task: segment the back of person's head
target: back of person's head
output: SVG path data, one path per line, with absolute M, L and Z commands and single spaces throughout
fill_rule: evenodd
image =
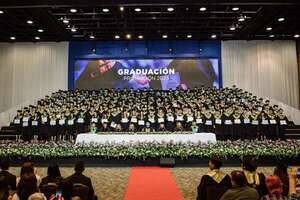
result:
M 37 193 L 39 192 L 35 193 L 29 196 L 28 199 L 29 200 L 47 200 L 47 199 L 43 193 Z
M 72 200 L 80 200 L 82 199 L 78 196 L 74 196 L 73 198 L 72 196 Z
M 75 164 L 75 168 L 74 169 L 76 173 L 81 173 L 85 170 L 85 166 L 83 161 L 80 161 Z
M 252 172 L 256 171 L 257 167 L 256 162 L 255 164 L 255 159 L 253 158 L 247 158 L 243 159 L 242 165 L 243 169 L 248 171 Z
M 21 168 L 20 178 L 21 177 L 24 175 L 29 174 L 34 174 L 34 166 L 32 162 L 27 162 L 23 164 Z
M 38 192 L 37 181 L 36 176 L 32 173 L 30 174 L 24 174 L 21 178 L 18 184 L 17 189 L 17 193 L 20 199 L 21 200 L 27 200 L 30 195 L 35 193 Z
M 63 179 L 58 186 L 58 190 L 59 188 L 62 192 L 62 195 L 64 199 L 65 200 L 71 200 L 73 191 L 73 186 L 71 182 L 67 179 Z
M 242 187 L 240 186 L 245 186 L 247 184 L 247 180 L 243 171 L 235 170 L 231 172 L 231 178 L 233 185 L 233 186 Z
M 274 175 L 278 176 L 281 180 L 283 182 L 288 182 L 288 170 L 287 172 L 288 168 L 287 165 L 283 164 L 280 164 L 276 166 L 274 170 Z
M 279 177 L 275 175 L 269 175 L 271 176 L 267 176 L 265 182 L 266 182 L 266 186 L 270 194 L 281 194 L 283 192 L 282 183 Z
M 5 179 L 5 176 L 0 176 L 0 200 L 7 200 L 8 196 L 9 196 L 8 193 L 8 187 L 7 183 Z
M 8 170 L 10 166 L 10 164 L 9 160 L 5 159 L 6 160 L 1 160 L 0 164 L 0 168 L 3 170 Z
M 215 169 L 219 169 L 221 168 L 223 164 L 219 157 L 215 156 L 213 156 L 209 161 L 209 167 L 211 170 Z
M 47 172 L 48 176 L 53 177 L 61 177 L 61 175 L 59 167 L 56 163 L 52 163 L 54 164 L 50 164 L 48 167 L 48 168 Z

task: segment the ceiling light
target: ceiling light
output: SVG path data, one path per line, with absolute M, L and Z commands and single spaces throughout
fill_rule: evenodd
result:
M 285 20 L 286 19 L 282 17 L 277 19 L 279 20 L 277 21 L 281 22 Z
M 74 25 L 71 29 L 72 32 L 76 32 L 77 30 Z
M 213 34 L 212 36 L 211 34 L 211 38 L 213 38 L 213 39 L 217 37 L 217 35 Z
M 69 18 L 68 20 L 65 16 L 63 19 L 63 23 L 68 24 L 69 22 Z
M 0 14 L 3 14 L 5 12 L 1 10 L 0 9 Z
M 170 7 L 166 9 L 170 12 L 174 11 L 174 8 Z
M 44 32 L 44 31 L 45 30 L 41 29 L 36 30 L 41 33 Z
M 120 11 L 124 11 L 124 7 L 122 5 L 120 8 Z
M 233 24 L 229 29 L 232 31 L 236 30 L 236 28 Z
M 239 9 L 239 7 L 233 7 L 232 10 L 234 11 L 238 11 Z
M 126 38 L 129 39 L 131 39 L 131 35 L 130 34 L 126 34 Z
M 206 7 L 202 7 L 201 6 L 200 11 L 202 11 L 202 12 L 207 10 L 207 8 Z
M 28 25 L 29 24 L 33 24 L 33 21 L 31 20 L 27 20 Z
M 11 35 L 10 40 L 16 40 L 16 37 L 12 36 Z
M 168 35 L 162 35 L 162 38 L 168 38 Z
M 295 38 L 299 38 L 300 36 L 299 34 L 295 34 L 294 37 Z
M 40 37 L 38 36 L 35 37 L 36 40 L 40 40 Z
M 270 38 L 274 38 L 276 36 L 274 35 L 269 35 Z
M 267 27 L 266 29 L 267 31 L 271 31 L 272 29 L 272 27 Z
M 71 13 L 76 13 L 77 11 L 78 10 L 73 8 L 71 9 L 70 10 Z
M 102 11 L 106 13 L 110 11 L 109 10 L 108 8 L 103 8 Z
M 246 18 L 245 16 L 241 15 L 242 16 L 238 17 L 238 21 L 240 22 L 244 22 Z
M 143 39 L 143 35 L 139 35 L 138 37 L 139 39 Z
M 115 35 L 115 39 L 120 39 L 120 36 L 119 35 Z
M 136 13 L 137 12 L 140 12 L 141 10 L 141 8 L 135 8 Z
M 91 39 L 95 39 L 95 35 L 94 37 L 93 33 L 88 37 Z
M 193 35 L 189 34 L 188 33 L 187 38 L 192 38 L 192 36 Z

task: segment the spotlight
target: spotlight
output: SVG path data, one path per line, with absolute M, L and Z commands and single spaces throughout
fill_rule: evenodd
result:
M 240 15 L 242 16 L 238 17 L 238 21 L 240 22 L 244 22 L 246 20 L 246 16 Z
M 40 40 L 40 37 L 38 36 L 35 37 L 36 40 Z
M 73 8 L 71 9 L 70 10 L 71 13 L 76 13 L 77 11 L 78 10 Z
M 143 35 L 139 35 L 138 37 L 139 39 L 143 39 Z
M 92 33 L 89 37 L 91 39 L 95 39 L 95 37 Z
M 131 39 L 131 34 L 126 34 L 126 38 L 129 39 Z
M 266 29 L 267 31 L 271 31 L 272 29 L 272 27 L 267 27 Z
M 237 7 L 233 7 L 232 9 L 233 11 L 237 11 L 241 8 Z
M 168 35 L 162 35 L 162 38 L 168 38 Z
M 10 40 L 16 40 L 16 37 L 12 36 L 11 35 Z
M 141 8 L 135 8 L 136 13 L 137 12 L 140 12 L 141 10 Z
M 212 37 L 211 38 L 215 39 L 215 38 L 218 36 L 214 34 L 210 36 Z
M 273 35 L 269 35 L 270 38 L 274 38 L 276 36 L 272 34 Z
M 65 16 L 63 19 L 63 23 L 68 24 L 69 22 L 69 18 L 68 20 Z
M 236 28 L 233 24 L 229 29 L 232 31 L 236 30 Z
M 71 29 L 72 32 L 76 32 L 77 30 L 74 25 Z
M 294 37 L 295 38 L 299 38 L 300 36 L 299 34 L 295 34 Z
M 119 9 L 121 9 L 119 10 L 123 12 L 124 11 L 124 7 L 122 5 Z
M 31 20 L 27 20 L 27 24 L 33 24 L 33 21 Z
M 189 34 L 188 33 L 187 38 L 192 38 L 192 36 L 193 35 Z
M 115 35 L 115 39 L 120 39 L 120 36 L 119 35 Z
M 202 11 L 202 12 L 207 10 L 207 8 L 206 7 L 202 7 L 198 10 Z
M 170 12 L 174 11 L 174 8 L 170 7 L 166 9 Z
M 277 19 L 279 20 L 277 21 L 281 22 L 285 21 L 285 18 L 282 17 Z
M 44 32 L 44 31 L 45 30 L 41 29 L 36 30 L 41 33 Z
M 102 11 L 106 13 L 110 11 L 109 10 L 108 8 L 103 8 Z
M 0 14 L 4 14 L 4 11 L 0 10 Z

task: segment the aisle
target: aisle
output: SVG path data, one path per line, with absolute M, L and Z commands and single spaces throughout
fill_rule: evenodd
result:
M 128 182 L 125 194 L 124 200 L 184 200 L 179 189 L 177 186 L 173 176 L 172 175 L 170 169 L 166 168 L 152 167 L 135 167 L 131 169 L 131 173 Z

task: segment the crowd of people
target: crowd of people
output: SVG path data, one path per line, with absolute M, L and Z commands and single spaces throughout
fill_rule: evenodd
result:
M 58 139 L 74 137 L 79 133 L 92 131 L 93 132 L 165 132 L 184 131 L 215 132 L 217 136 L 226 138 L 231 137 L 256 137 L 260 136 L 273 137 L 279 136 L 281 131 L 281 127 L 290 123 L 281 108 L 277 105 L 271 105 L 269 100 L 259 98 L 248 92 L 234 86 L 231 88 L 219 88 L 202 87 L 185 90 L 180 89 L 164 91 L 151 90 L 136 90 L 126 89 L 122 90 L 106 89 L 94 91 L 85 90 L 65 91 L 59 91 L 38 101 L 37 105 L 32 105 L 19 110 L 12 123 L 23 136 L 25 140 L 31 140 L 35 134 L 40 138 L 47 140 L 54 137 Z
M 252 159 L 244 159 L 242 163 L 242 169 L 232 171 L 229 175 L 221 171 L 222 161 L 216 157 L 212 157 L 209 162 L 209 172 L 202 176 L 199 186 L 197 188 L 197 200 L 300 200 L 299 191 L 296 190 L 298 176 L 297 178 L 297 168 L 289 168 L 283 164 L 278 165 L 274 170 L 274 174 L 265 177 L 263 173 L 257 172 L 257 168 Z M 90 200 L 96 200 L 97 196 L 94 191 L 91 179 L 83 174 L 85 169 L 84 161 L 77 162 L 74 168 L 75 173 L 66 178 L 62 178 L 58 164 L 50 164 L 48 167 L 47 176 L 42 178 L 38 175 L 32 162 L 27 162 L 22 165 L 19 178 L 9 172 L 9 163 L 6 159 L 1 161 L 0 184 L 0 200 Z

